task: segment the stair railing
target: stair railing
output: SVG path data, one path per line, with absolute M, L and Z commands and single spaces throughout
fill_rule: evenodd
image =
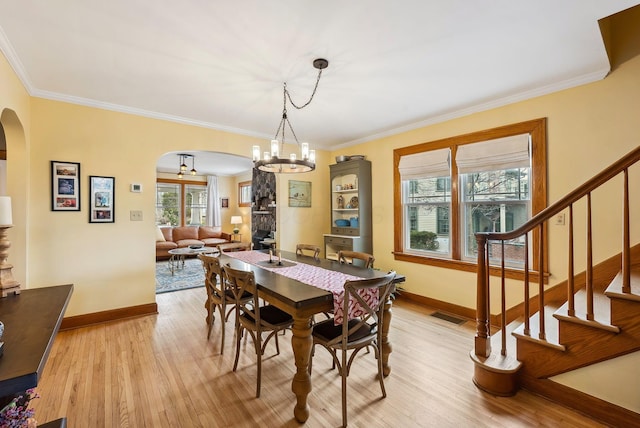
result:
M 575 316 L 574 245 L 573 204 L 586 197 L 587 222 L 586 227 L 587 244 L 586 253 L 587 264 L 585 275 L 587 299 L 587 308 L 586 319 L 594 320 L 593 299 L 593 262 L 591 204 L 591 194 L 594 190 L 618 175 L 623 173 L 622 260 L 622 293 L 631 293 L 631 263 L 628 168 L 640 160 L 640 146 L 639 146 L 567 195 L 538 213 L 522 226 L 510 232 L 479 232 L 475 234 L 478 249 L 477 258 L 477 302 L 476 331 L 474 351 L 476 356 L 487 357 L 491 354 L 490 327 L 491 314 L 490 301 L 490 283 L 489 279 L 490 265 L 489 241 L 499 241 L 501 250 L 501 266 L 500 270 L 501 282 L 501 331 L 502 335 L 501 354 L 506 356 L 506 329 L 505 266 L 505 241 L 524 237 L 524 321 L 524 335 L 530 335 L 529 320 L 531 316 L 529 301 L 529 236 L 537 232 L 539 241 L 538 252 L 538 278 L 539 340 L 546 340 L 546 330 L 544 318 L 545 299 L 544 286 L 544 247 L 545 231 L 549 221 L 565 209 L 569 208 L 568 263 L 567 296 L 569 316 Z

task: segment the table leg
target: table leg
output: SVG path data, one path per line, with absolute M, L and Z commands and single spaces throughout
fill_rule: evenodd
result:
M 174 268 L 175 260 L 175 255 L 172 254 L 169 259 L 168 263 L 171 274 L 173 277 L 174 273 L 175 267 Z
M 390 353 L 392 352 L 392 346 L 388 338 L 389 329 L 391 321 L 392 315 L 391 307 L 392 303 L 391 299 L 388 299 L 384 306 L 384 310 L 382 330 L 382 338 L 381 351 L 382 357 L 383 373 L 385 377 L 389 375 L 391 371 L 391 368 L 388 363 Z
M 307 402 L 307 398 L 312 389 L 311 380 L 308 369 L 311 353 L 312 344 L 311 329 L 311 318 L 297 318 L 296 316 L 292 330 L 293 335 L 292 340 L 292 346 L 294 354 L 295 363 L 297 370 L 292 382 L 292 390 L 296 396 L 297 400 L 294 410 L 295 419 L 299 422 L 303 423 L 308 419 L 310 411 Z

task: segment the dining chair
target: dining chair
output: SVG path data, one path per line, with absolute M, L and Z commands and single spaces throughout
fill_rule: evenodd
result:
M 226 252 L 237 251 L 248 251 L 252 249 L 252 243 L 248 242 L 233 242 L 231 243 L 226 243 L 218 244 L 217 247 L 220 253 Z
M 297 244 L 296 249 L 296 254 L 301 255 L 306 255 L 304 251 L 309 251 L 313 252 L 313 258 L 317 260 L 319 259 L 320 249 L 318 246 L 309 244 Z
M 238 297 L 236 301 L 237 314 L 236 333 L 236 353 L 233 368 L 234 373 L 238 365 L 241 339 L 245 330 L 251 335 L 257 358 L 257 375 L 256 398 L 260 398 L 261 384 L 262 360 L 266 346 L 271 338 L 275 337 L 277 355 L 279 354 L 278 333 L 292 327 L 294 318 L 289 314 L 272 305 L 261 306 L 256 290 L 255 279 L 253 271 L 238 270 L 226 265 L 222 269 L 227 279 L 230 289 L 234 295 Z M 251 302 L 238 298 L 246 293 L 252 293 Z M 262 333 L 269 333 L 263 341 Z
M 361 261 L 361 267 L 369 268 L 373 268 L 373 264 L 375 260 L 374 256 L 370 254 L 362 252 L 343 250 L 338 251 L 338 261 L 341 263 L 352 264 L 356 265 L 355 261 L 357 260 Z
M 345 281 L 344 288 L 343 312 L 344 316 L 342 323 L 336 325 L 333 318 L 314 324 L 312 331 L 313 344 L 312 351 L 312 357 L 309 363 L 309 373 L 311 374 L 313 357 L 316 345 L 320 345 L 329 351 L 342 379 L 342 412 L 343 426 L 347 427 L 347 378 L 354 358 L 360 350 L 370 347 L 374 348 L 374 355 L 378 362 L 378 376 L 383 398 L 387 397 L 384 383 L 383 364 L 381 356 L 382 330 L 385 305 L 395 288 L 394 284 L 395 272 L 391 271 L 383 277 L 368 279 Z M 349 308 L 352 301 L 357 302 L 364 312 L 359 317 L 348 319 Z M 362 291 L 378 289 L 378 301 L 370 302 L 361 296 Z M 347 351 L 351 351 L 349 357 Z
M 196 256 L 201 260 L 205 273 L 205 287 L 207 294 L 207 299 L 204 306 L 207 310 L 207 316 L 206 320 L 208 325 L 207 340 L 209 340 L 215 319 L 216 307 L 219 312 L 221 323 L 221 343 L 220 354 L 223 354 L 225 339 L 225 323 L 228 319 L 230 315 L 236 308 L 235 304 L 236 300 L 235 296 L 226 286 L 226 281 L 221 266 L 219 258 L 217 255 L 203 253 Z M 241 296 L 242 301 L 252 301 L 252 296 L 249 292 Z M 227 312 L 227 306 L 231 307 Z

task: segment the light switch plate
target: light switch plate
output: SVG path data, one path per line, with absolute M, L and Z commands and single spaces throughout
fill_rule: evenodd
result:
M 131 210 L 130 213 L 130 220 L 133 221 L 142 221 L 143 219 L 143 212 L 140 210 Z

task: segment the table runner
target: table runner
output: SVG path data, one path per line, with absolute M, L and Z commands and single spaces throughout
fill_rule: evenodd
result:
M 340 272 L 334 271 L 284 258 L 281 260 L 293 263 L 295 265 L 288 267 L 271 267 L 257 263 L 269 260 L 270 255 L 260 251 L 240 251 L 224 253 L 229 256 L 258 267 L 324 290 L 329 291 L 333 294 L 334 309 L 334 321 L 336 325 L 341 324 L 343 319 L 344 287 L 345 280 L 361 280 L 362 278 Z M 378 292 L 375 288 L 374 290 L 365 290 L 360 293 L 364 300 L 368 305 L 373 306 L 377 305 L 378 299 Z M 358 302 L 353 299 L 349 300 L 349 311 L 348 315 L 349 319 L 357 317 L 365 313 Z

